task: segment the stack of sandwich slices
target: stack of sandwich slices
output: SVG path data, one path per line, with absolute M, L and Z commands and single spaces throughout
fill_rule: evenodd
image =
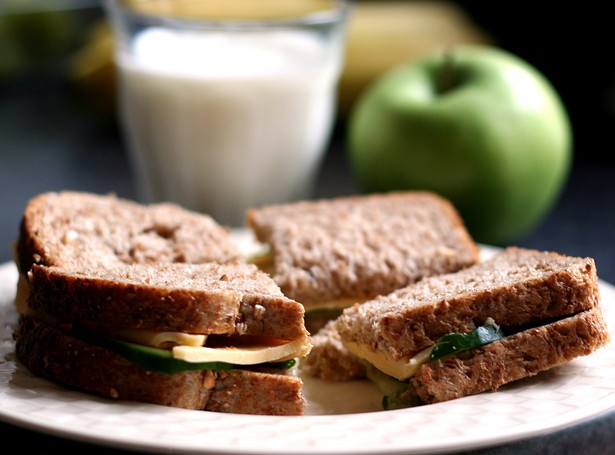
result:
M 410 191 L 347 197 L 258 207 L 248 210 L 245 222 L 265 251 L 255 257 L 243 258 L 228 232 L 207 215 L 190 212 L 171 204 L 142 205 L 115 197 L 72 192 L 46 193 L 31 200 L 24 213 L 15 255 L 20 274 L 17 304 L 21 317 L 15 332 L 17 358 L 33 373 L 72 387 L 108 397 L 195 409 L 237 413 L 297 415 L 306 411 L 300 374 L 336 381 L 367 377 L 381 387 L 385 409 L 428 404 L 492 390 L 588 354 L 610 341 L 601 311 L 597 275 L 594 260 L 510 247 L 485 260 L 450 202 L 432 193 Z
M 190 212 L 174 205 L 164 204 L 145 206 L 109 195 L 61 192 L 43 194 L 32 199 L 26 207 L 16 248 L 16 260 L 20 274 L 17 301 L 20 318 L 15 333 L 17 358 L 33 373 L 74 388 L 117 399 L 140 401 L 176 407 L 235 413 L 285 415 L 298 415 L 304 412 L 305 401 L 293 361 L 309 352 L 311 345 L 303 320 L 304 312 L 302 305 L 286 297 L 269 276 L 253 265 L 245 263 L 227 231 L 207 216 Z
M 256 261 L 265 265 L 285 294 L 305 304 L 307 327 L 312 332 L 313 349 L 300 363 L 301 372 L 323 379 L 341 381 L 367 376 L 379 386 L 384 396 L 383 405 L 387 409 L 434 403 L 497 389 L 505 384 L 552 368 L 592 352 L 609 341 L 609 334 L 601 311 L 597 272 L 594 260 L 513 247 L 498 251 L 491 259 L 479 261 L 479 252 L 450 202 L 430 193 L 404 192 L 271 206 L 248 211 L 247 221 L 259 240 L 269 245 L 269 253 Z

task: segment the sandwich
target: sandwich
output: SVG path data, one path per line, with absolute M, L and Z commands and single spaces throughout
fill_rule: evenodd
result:
M 390 409 L 436 403 L 495 390 L 508 383 L 532 376 L 593 352 L 610 341 L 609 332 L 601 312 L 597 274 L 594 259 L 576 257 L 509 246 L 491 258 L 458 272 L 429 277 L 393 292 L 346 309 L 334 324 L 335 332 L 344 347 L 364 363 L 366 375 L 380 387 L 384 394 L 383 407 Z
M 172 204 L 143 205 L 114 196 L 74 192 L 43 193 L 30 201 L 25 208 L 15 249 L 15 258 L 20 275 L 16 303 L 20 317 L 14 332 L 16 358 L 33 373 L 68 387 L 110 398 L 192 409 L 245 414 L 299 415 L 304 412 L 305 400 L 302 394 L 302 382 L 296 373 L 296 359 L 306 355 L 311 348 L 302 305 L 284 295 L 269 275 L 245 261 L 226 230 L 207 215 L 191 212 Z
M 456 271 L 474 264 L 479 261 L 479 249 L 468 233 L 458 213 L 449 201 L 433 193 L 409 191 L 344 197 L 266 206 L 247 210 L 246 223 L 258 241 L 265 246 L 264 253 L 251 260 L 269 273 L 287 296 L 303 304 L 306 312 L 306 326 L 313 335 L 329 321 L 335 319 L 345 308 L 390 292 L 428 276 Z

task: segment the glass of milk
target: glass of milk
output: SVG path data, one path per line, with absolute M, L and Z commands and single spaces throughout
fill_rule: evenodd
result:
M 190 209 L 210 214 L 220 223 L 230 226 L 242 226 L 246 208 L 309 198 L 335 122 L 336 89 L 342 65 L 345 33 L 349 4 L 342 0 L 106 0 L 105 7 L 114 32 L 119 82 L 119 114 L 140 197 L 144 202 L 171 201 Z

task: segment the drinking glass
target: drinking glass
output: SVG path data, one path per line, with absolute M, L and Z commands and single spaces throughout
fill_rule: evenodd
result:
M 337 0 L 107 0 L 104 4 L 114 32 L 116 61 L 119 79 L 119 119 L 135 178 L 138 197 L 146 202 L 171 201 L 193 210 L 209 214 L 222 225 L 242 226 L 246 208 L 309 198 L 330 139 L 336 116 L 337 84 L 342 67 L 346 25 L 350 8 L 349 2 Z

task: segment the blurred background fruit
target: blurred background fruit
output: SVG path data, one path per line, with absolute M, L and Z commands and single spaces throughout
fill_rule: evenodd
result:
M 382 75 L 359 97 L 351 112 L 347 126 L 349 162 L 362 191 L 427 190 L 434 191 L 447 198 L 456 206 L 475 241 L 503 246 L 515 242 L 536 228 L 552 210 L 567 182 L 572 158 L 572 132 L 567 111 L 558 94 L 543 75 L 521 58 L 492 45 L 459 45 L 449 50 L 436 50 L 419 59 L 403 63 Z
M 111 34 L 110 27 L 106 20 L 101 20 L 93 25 L 86 36 L 85 44 L 73 55 L 70 65 L 70 81 L 76 94 L 86 107 L 101 115 L 112 117 L 115 112 L 116 70 L 113 58 L 114 43 Z
M 340 80 L 340 113 L 345 116 L 360 93 L 383 72 L 401 63 L 413 60 L 433 50 L 461 43 L 492 43 L 492 38 L 473 21 L 455 2 L 445 1 L 421 1 L 365 0 L 356 2 L 349 25 L 346 47 L 345 67 Z

